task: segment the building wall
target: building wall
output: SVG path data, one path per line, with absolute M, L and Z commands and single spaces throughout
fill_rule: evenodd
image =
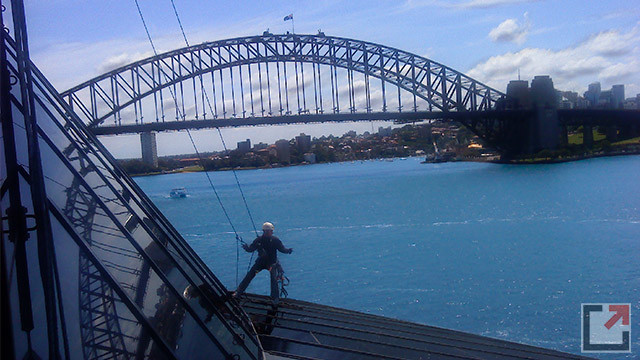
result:
M 237 150 L 242 153 L 246 153 L 250 151 L 251 151 L 251 143 L 250 139 L 246 139 L 246 141 L 243 141 L 237 142 Z
M 277 152 L 278 160 L 283 163 L 290 163 L 290 145 L 288 140 L 280 139 L 282 140 L 279 140 L 275 143 Z
M 303 153 L 308 152 L 311 148 L 311 137 L 310 135 L 306 135 L 303 133 L 299 134 L 301 135 L 295 137 L 297 146 L 299 151 Z

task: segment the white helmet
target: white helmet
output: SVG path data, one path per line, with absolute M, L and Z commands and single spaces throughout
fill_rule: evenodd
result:
M 274 231 L 274 226 L 273 224 L 269 222 L 265 222 L 262 226 L 262 230 L 265 231 L 269 230 Z

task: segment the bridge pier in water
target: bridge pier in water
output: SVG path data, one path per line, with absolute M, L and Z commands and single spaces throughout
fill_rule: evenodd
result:
M 594 143 L 593 132 L 593 127 L 590 125 L 585 124 L 584 126 L 583 124 L 583 144 L 586 148 L 590 149 L 592 148 Z
M 548 76 L 537 76 L 532 80 L 530 88 L 527 81 L 519 80 L 511 81 L 507 88 L 507 96 L 511 99 L 506 108 L 514 110 L 531 110 L 525 113 L 513 113 L 518 117 L 509 119 L 512 129 L 503 135 L 506 145 L 505 156 L 509 157 L 536 153 L 544 149 L 549 149 L 553 150 L 568 142 L 567 127 L 560 124 L 558 113 L 558 102 L 552 79 Z
M 142 161 L 146 164 L 156 167 L 158 166 L 157 145 L 156 136 L 156 132 L 144 132 L 140 134 L 142 157 Z
M 615 125 L 611 125 L 606 127 L 606 137 L 607 141 L 612 142 L 614 142 L 618 140 L 618 129 Z

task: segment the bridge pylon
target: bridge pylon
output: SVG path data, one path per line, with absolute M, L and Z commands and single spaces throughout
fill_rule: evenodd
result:
M 142 161 L 147 164 L 156 168 L 158 167 L 157 142 L 156 137 L 156 133 L 151 131 L 146 132 L 142 132 L 140 135 L 141 145 Z

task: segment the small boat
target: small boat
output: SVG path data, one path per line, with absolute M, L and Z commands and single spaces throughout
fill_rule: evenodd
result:
M 183 187 L 179 188 L 175 188 L 171 190 L 169 195 L 170 195 L 171 198 L 186 198 L 187 196 L 187 192 L 185 188 Z

